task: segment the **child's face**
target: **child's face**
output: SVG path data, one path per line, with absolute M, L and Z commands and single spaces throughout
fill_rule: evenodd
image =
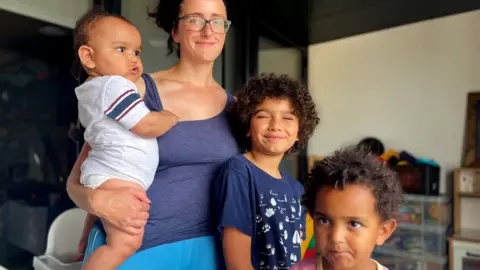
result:
M 293 107 L 289 99 L 276 99 L 266 98 L 263 102 L 256 107 L 256 112 L 252 115 L 250 125 L 250 130 L 247 136 L 251 137 L 252 145 L 252 151 L 256 151 L 263 154 L 270 155 L 282 155 L 291 148 L 298 139 L 299 121 L 293 111 Z
M 85 68 L 96 76 L 117 75 L 122 76 L 134 82 L 139 79 L 143 71 L 143 66 L 140 58 L 140 54 L 142 45 L 141 37 L 136 27 L 121 19 L 113 17 L 106 17 L 97 22 L 89 31 L 89 39 L 88 46 L 82 46 L 79 50 L 79 55 Z
M 316 197 L 314 219 L 315 229 L 315 240 L 320 251 L 324 259 L 324 268 L 337 269 L 368 269 L 367 267 L 371 262 L 370 257 L 375 245 L 382 245 L 396 228 L 396 220 L 382 221 L 375 208 L 375 199 L 372 192 L 368 187 L 361 185 L 349 185 L 344 189 L 336 189 L 325 187 L 319 190 Z

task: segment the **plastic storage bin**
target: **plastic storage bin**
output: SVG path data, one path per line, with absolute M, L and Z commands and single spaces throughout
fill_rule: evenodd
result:
M 407 254 L 403 254 L 395 252 L 395 250 L 390 250 L 390 252 L 385 252 L 377 250 L 372 254 L 372 258 L 373 258 L 386 267 L 390 270 L 447 270 L 448 268 L 446 258 L 438 262 L 426 262 L 422 260 L 416 260 Z
M 376 248 L 373 257 L 381 263 L 391 270 L 447 270 L 447 240 L 450 233 L 451 213 L 451 198 L 443 196 L 408 195 L 404 195 L 404 203 L 401 207 L 400 214 L 397 219 L 398 223 L 397 229 L 383 245 Z
M 414 225 L 425 226 L 423 227 L 441 226 L 445 227 L 451 224 L 451 200 L 449 197 L 441 196 L 434 196 L 412 195 L 404 195 L 404 203 L 400 209 L 400 213 L 397 219 L 399 223 L 404 223 Z
M 387 247 L 397 249 L 401 251 L 412 253 L 426 257 L 431 257 L 433 261 L 435 257 L 442 257 L 446 255 L 447 251 L 447 231 L 439 232 L 429 232 L 420 230 L 416 230 L 404 229 L 398 228 L 392 235 L 384 244 L 384 247 Z

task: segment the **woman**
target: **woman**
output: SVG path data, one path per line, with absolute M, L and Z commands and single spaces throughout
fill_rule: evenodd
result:
M 142 248 L 118 269 L 217 269 L 217 255 L 210 225 L 209 196 L 210 184 L 221 164 L 238 152 L 235 141 L 230 132 L 224 110 L 234 99 L 213 79 L 213 63 L 222 50 L 230 21 L 226 20 L 226 8 L 222 0 L 161 0 L 155 12 L 149 15 L 155 18 L 158 26 L 170 33 L 169 44 L 170 53 L 176 51 L 179 56 L 179 61 L 173 68 L 143 76 L 143 80 L 137 83 L 139 90 L 144 96 L 144 101 L 151 110 L 167 109 L 178 115 L 181 120 L 173 129 L 158 139 L 160 159 L 154 182 L 145 194 L 127 189 L 111 191 L 86 189 L 79 184 L 80 166 L 88 152 L 88 145 L 83 148 L 68 180 L 67 189 L 72 200 L 80 207 L 129 233 L 140 233 L 144 226 L 144 236 Z M 96 226 L 91 230 L 85 256 L 97 247 L 105 243 L 105 236 L 100 227 Z M 90 231 L 91 222 L 86 222 L 86 230 Z

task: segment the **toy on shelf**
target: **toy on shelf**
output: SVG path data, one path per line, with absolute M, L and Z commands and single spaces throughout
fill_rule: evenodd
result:
M 419 225 L 423 222 L 422 221 L 421 209 L 417 209 L 419 208 L 414 206 L 408 205 L 402 205 L 400 208 L 400 213 L 397 219 L 398 219 L 399 222 L 403 222 L 413 224 Z
M 445 256 L 447 249 L 447 238 L 446 231 L 436 233 L 430 232 L 424 232 L 416 230 L 397 229 L 387 241 L 385 242 L 384 247 L 394 248 L 400 251 L 418 254 L 423 254 L 431 256 L 436 256 L 440 257 Z
M 438 226 L 445 227 L 451 224 L 451 200 L 449 197 L 437 196 L 406 195 L 405 198 L 407 198 L 400 208 L 400 212 L 397 218 L 398 222 L 417 225 Z
M 307 213 L 306 222 L 306 236 L 305 241 L 302 242 L 302 259 L 309 259 L 307 258 L 313 257 L 317 255 L 316 244 L 314 236 L 314 226 L 312 217 L 308 214 Z

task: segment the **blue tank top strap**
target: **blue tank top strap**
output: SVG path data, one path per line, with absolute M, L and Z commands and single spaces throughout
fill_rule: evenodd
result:
M 161 101 L 156 85 L 154 81 L 149 74 L 142 74 L 142 78 L 143 78 L 145 82 L 146 90 L 145 94 L 144 101 L 146 105 L 150 110 L 157 111 L 161 111 L 163 108 Z

